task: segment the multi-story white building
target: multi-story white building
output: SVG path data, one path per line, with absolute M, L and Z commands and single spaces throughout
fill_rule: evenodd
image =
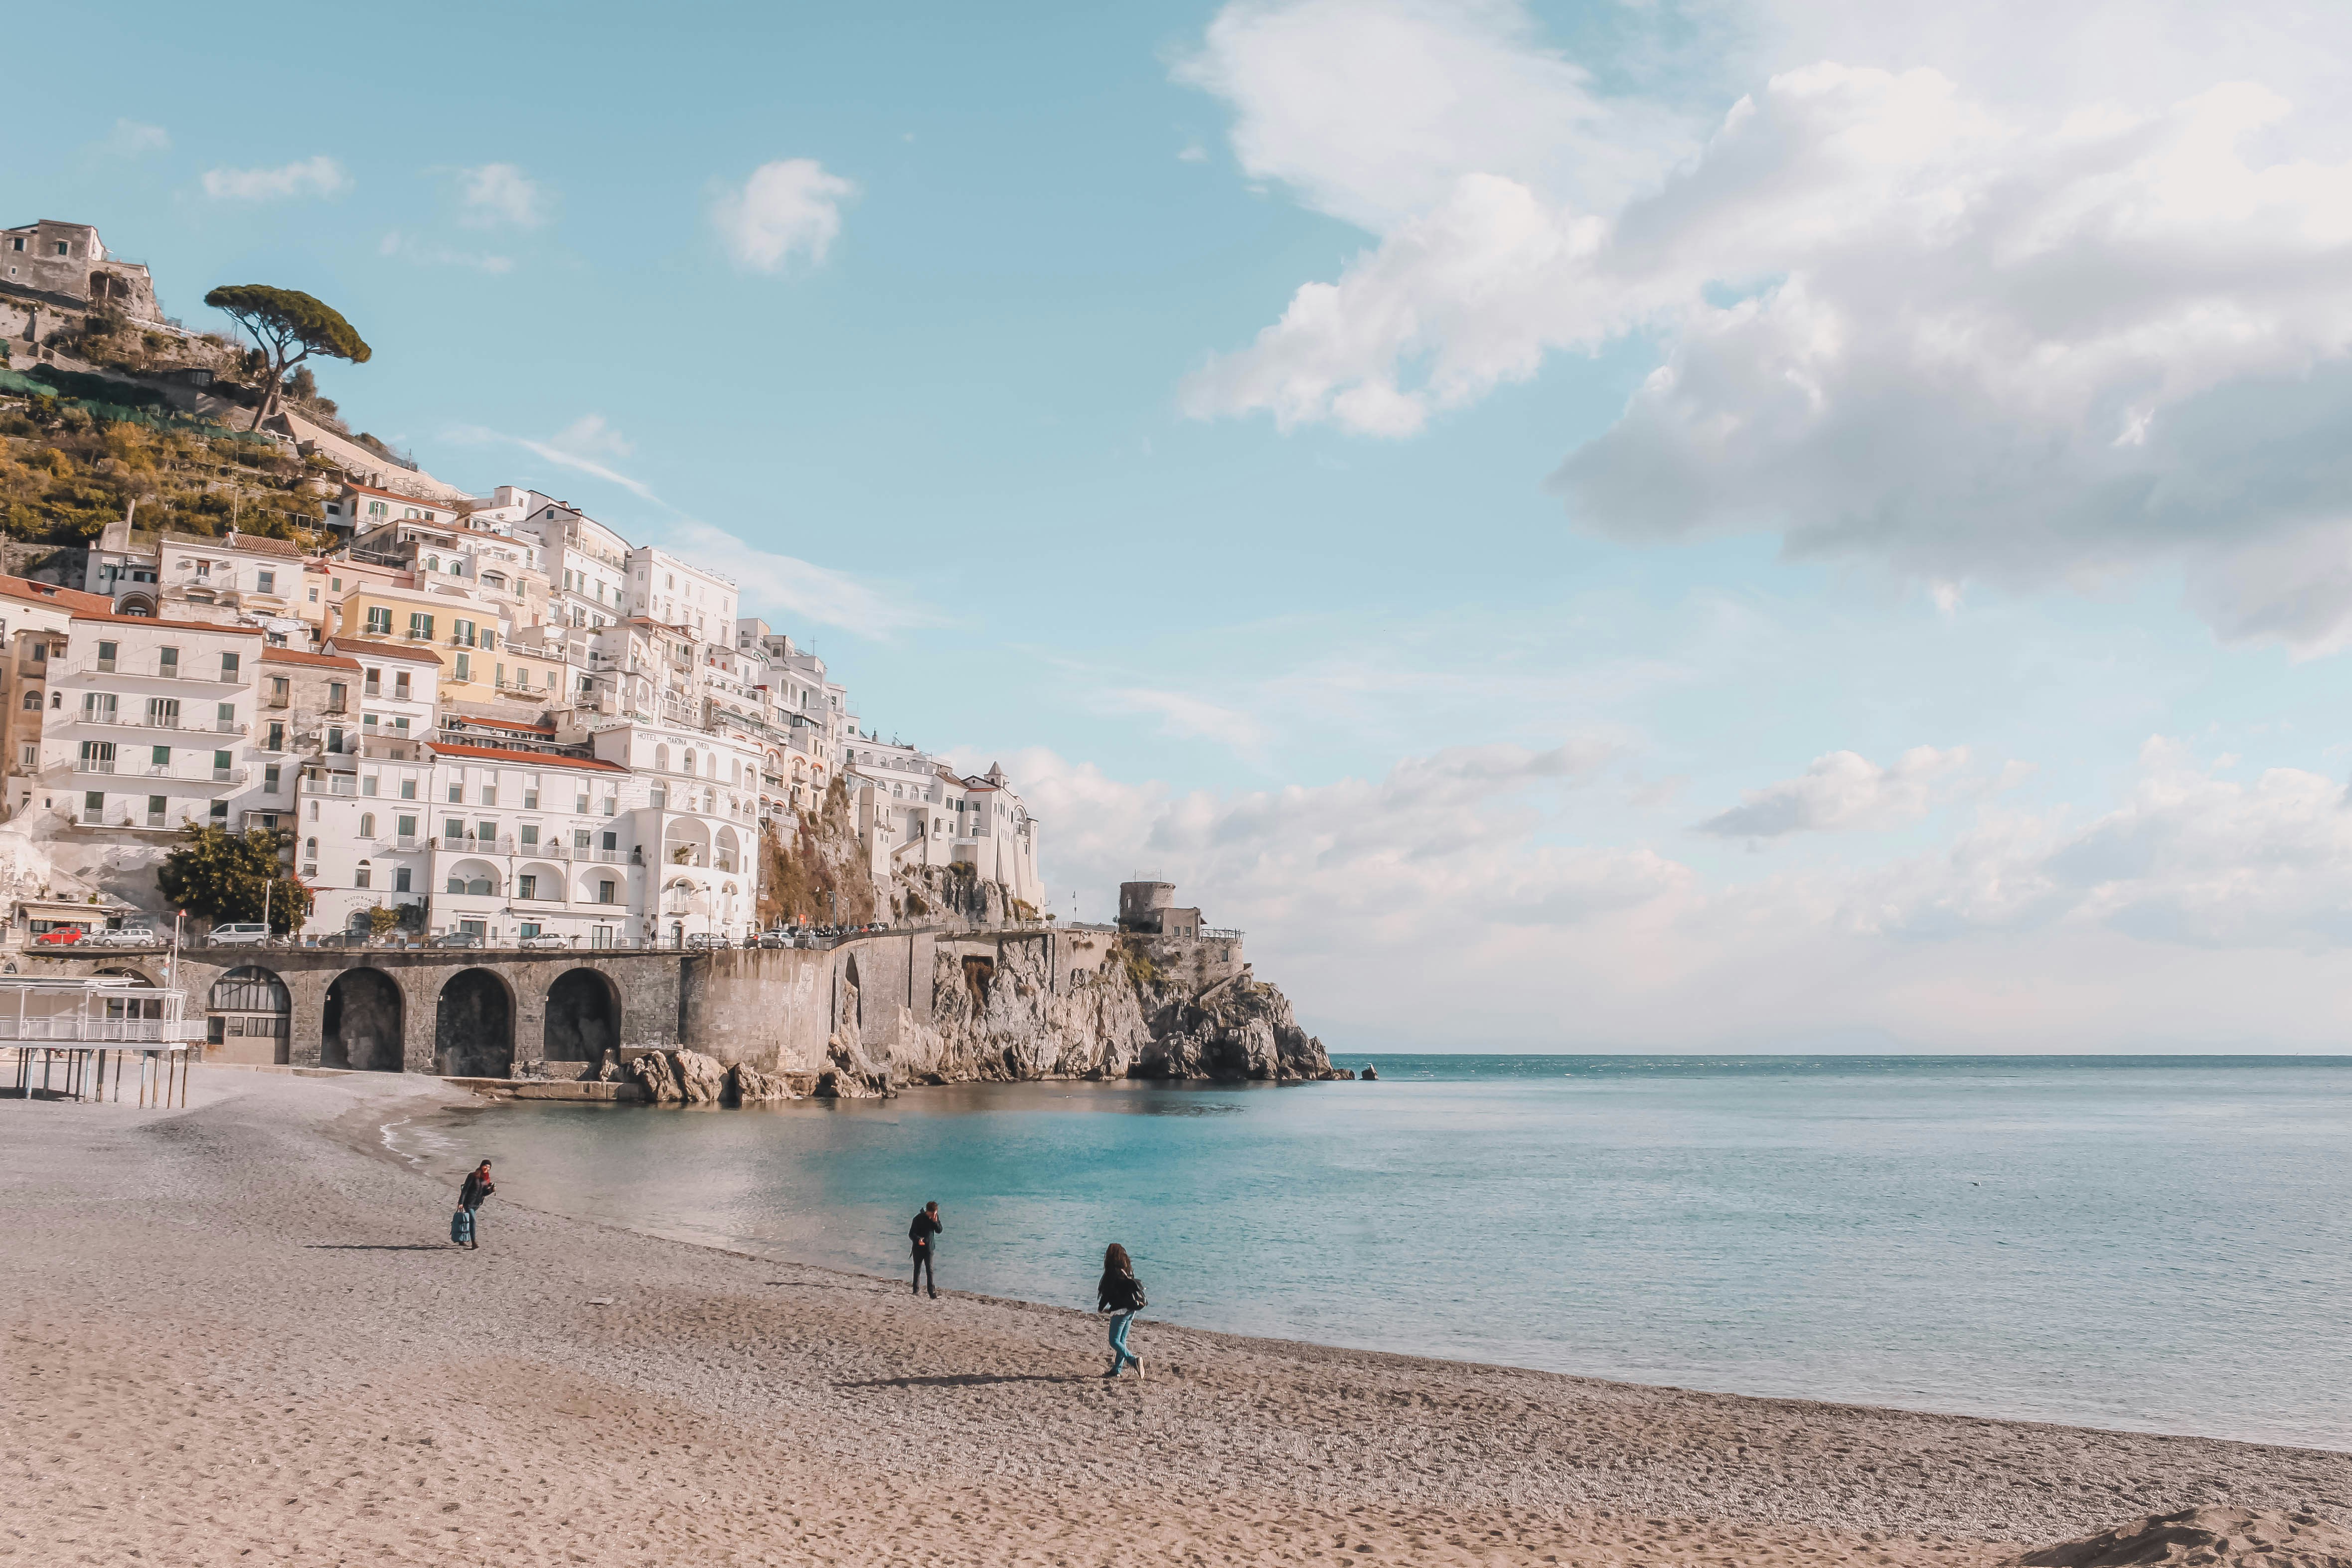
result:
M 734 580 L 690 563 L 650 544 L 635 548 L 629 553 L 626 613 L 685 629 L 698 642 L 726 644 L 737 622 L 738 593 Z
M 533 491 L 528 493 L 528 508 L 510 525 L 515 537 L 531 539 L 540 548 L 539 567 L 550 580 L 550 618 L 559 624 L 593 630 L 626 616 L 629 543 L 617 533 L 574 508 Z
M 174 621 L 93 611 L 74 613 L 62 669 L 51 658 L 50 705 L 39 749 L 40 796 L 78 832 L 132 836 L 178 832 L 189 823 L 228 826 L 260 803 L 268 757 L 253 736 L 256 669 L 268 641 L 258 627 Z

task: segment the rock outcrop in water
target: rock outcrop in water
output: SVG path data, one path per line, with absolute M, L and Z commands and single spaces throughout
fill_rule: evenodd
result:
M 1290 1081 L 1333 1077 L 1325 1047 L 1298 1026 L 1286 996 L 1246 972 L 1195 993 L 1158 974 L 1147 963 L 1115 962 L 1092 974 L 1067 977 L 1058 992 L 1048 983 L 1041 945 L 1005 944 L 1001 963 L 941 952 L 932 977 L 931 1019 L 924 1023 L 901 1007 L 877 1044 L 846 1047 L 846 1031 L 834 1040 L 835 1078 L 925 1082 L 1068 1078 Z

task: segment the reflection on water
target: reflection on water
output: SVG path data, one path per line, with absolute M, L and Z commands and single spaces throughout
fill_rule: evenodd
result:
M 2332 1393 L 2352 1383 L 2352 1350 L 2336 1327 L 2352 1273 L 2352 1068 L 2342 1060 L 1391 1058 L 1378 1083 L 1258 1086 L 982 1084 L 913 1091 L 889 1102 L 797 1102 L 750 1111 L 512 1104 L 473 1117 L 449 1144 L 451 1171 L 486 1154 L 499 1161 L 502 1196 L 685 1238 L 893 1276 L 904 1267 L 907 1221 L 926 1199 L 942 1203 L 941 1284 L 1087 1308 L 1106 1241 L 1133 1251 L 1160 1316 L 1215 1328 L 1754 1393 L 1797 1394 L 2352 1447 L 2352 1416 Z

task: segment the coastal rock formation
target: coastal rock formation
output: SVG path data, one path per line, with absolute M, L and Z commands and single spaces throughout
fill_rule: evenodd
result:
M 627 1068 L 628 1076 L 642 1088 L 648 1101 L 655 1104 L 681 1103 L 685 1098 L 683 1087 L 676 1068 L 667 1054 L 657 1051 L 648 1051 L 630 1060 Z
M 1058 990 L 1049 983 L 1042 945 L 1007 943 L 999 961 L 941 951 L 932 976 L 931 1022 L 922 1022 L 902 1006 L 883 1020 L 866 1019 L 863 1061 L 844 1060 L 836 1035 L 835 1066 L 877 1072 L 894 1081 L 1016 1080 L 1048 1077 L 1286 1081 L 1328 1078 L 1332 1072 L 1323 1044 L 1300 1028 L 1282 992 L 1244 973 L 1196 992 L 1159 973 L 1139 953 L 1121 953 L 1095 972 L 1066 976 Z
M 823 1099 L 881 1099 L 894 1093 L 887 1068 L 871 1061 L 856 1045 L 854 1035 L 835 1034 L 828 1042 L 828 1067 L 820 1072 L 812 1097 Z
M 787 1100 L 801 1098 L 785 1077 L 764 1073 L 746 1064 L 739 1063 L 728 1069 L 725 1102 L 737 1105 Z
M 721 1100 L 726 1086 L 728 1068 L 714 1058 L 688 1048 L 682 1048 L 667 1054 L 678 1080 L 684 1101 L 690 1104 L 717 1104 Z
M 2352 1531 L 2309 1513 L 2287 1514 L 2208 1504 L 2167 1515 L 2148 1517 L 2081 1539 L 2033 1551 L 2009 1560 L 2010 1568 L 2155 1568 L 2164 1564 L 2218 1568 L 2352 1568 Z

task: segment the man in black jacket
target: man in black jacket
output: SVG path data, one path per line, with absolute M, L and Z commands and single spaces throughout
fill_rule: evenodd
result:
M 491 1163 L 485 1159 L 475 1171 L 470 1172 L 464 1182 L 459 1198 L 459 1207 L 467 1212 L 468 1218 L 467 1228 L 467 1247 L 478 1248 L 478 1211 L 484 1201 L 496 1190 L 491 1179 Z
M 939 1203 L 931 1200 L 914 1218 L 908 1229 L 912 1248 L 914 1276 L 911 1291 L 919 1294 L 928 1283 L 931 1299 L 937 1298 L 933 1256 L 934 1250 L 933 1238 L 944 1230 L 939 1215 Z

